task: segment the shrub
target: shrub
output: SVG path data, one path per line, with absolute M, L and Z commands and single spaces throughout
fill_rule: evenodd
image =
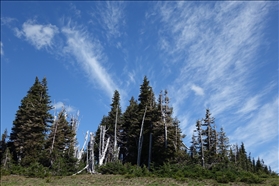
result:
M 36 177 L 43 178 L 49 176 L 50 174 L 48 170 L 49 169 L 45 167 L 37 162 L 33 163 L 28 167 L 24 169 L 24 175 L 30 177 Z

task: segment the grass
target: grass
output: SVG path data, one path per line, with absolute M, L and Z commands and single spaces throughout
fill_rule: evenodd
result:
M 1 185 L 4 186 L 22 185 L 35 186 L 48 186 L 52 185 L 61 186 L 67 185 L 71 186 L 82 185 L 97 185 L 95 186 L 111 185 L 138 186 L 143 186 L 141 185 L 150 186 L 177 186 L 181 185 L 196 186 L 210 185 L 215 186 L 213 185 L 232 186 L 236 186 L 241 185 L 239 186 L 252 185 L 259 186 L 264 185 L 279 186 L 279 182 L 278 178 L 266 179 L 264 183 L 260 184 L 246 184 L 241 182 L 237 182 L 225 184 L 221 184 L 214 180 L 198 180 L 186 178 L 182 180 L 177 180 L 169 178 L 147 177 L 139 177 L 127 178 L 121 175 L 97 175 L 83 174 L 81 175 L 71 176 L 59 177 L 61 176 L 52 177 L 48 177 L 43 179 L 41 178 L 29 178 L 22 176 L 15 175 L 3 176 L 1 178 Z

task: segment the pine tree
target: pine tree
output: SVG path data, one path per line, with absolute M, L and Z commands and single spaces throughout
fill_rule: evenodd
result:
M 138 113 L 138 122 L 139 120 L 138 126 L 139 132 L 140 130 L 142 122 L 143 124 L 142 146 L 140 148 L 138 145 L 138 150 L 141 149 L 140 151 L 139 158 L 140 165 L 148 165 L 149 157 L 149 148 L 151 140 L 152 132 L 154 121 L 155 112 L 156 104 L 153 91 L 151 86 L 149 86 L 149 82 L 146 76 L 145 75 L 143 82 L 143 83 L 140 88 L 140 92 L 138 100 L 139 100 Z M 143 118 L 145 111 L 146 109 L 146 113 L 144 118 Z M 139 138 L 140 134 L 138 134 Z
M 173 108 L 169 106 L 169 99 L 167 91 L 165 90 L 163 95 L 161 91 L 161 93 L 158 100 L 157 109 L 155 112 L 153 120 L 153 129 L 154 137 L 153 146 L 154 162 L 157 164 L 161 165 L 165 162 L 176 161 L 174 160 L 178 158 L 176 156 L 180 153 L 182 145 L 182 138 L 181 131 L 178 120 L 173 118 L 172 116 Z
M 242 169 L 247 170 L 247 161 L 248 159 L 244 144 L 243 142 L 242 142 L 240 147 L 238 155 L 239 159 L 239 164 Z
M 34 162 L 42 162 L 44 158 L 44 153 L 46 138 L 49 127 L 49 125 L 52 121 L 52 116 L 49 112 L 52 108 L 50 104 L 51 102 L 48 93 L 46 77 L 45 79 L 44 77 L 41 83 L 36 76 L 35 82 L 28 92 L 26 96 L 22 100 L 18 110 L 15 118 L 10 136 L 10 140 L 12 143 L 12 148 L 14 156 L 15 161 L 21 164 L 27 166 Z
M 0 152 L 1 160 L 0 158 L 1 162 L 1 168 L 9 169 L 11 167 L 12 161 L 12 156 L 10 152 L 10 147 L 9 149 L 8 144 L 6 140 L 8 137 L 8 132 L 6 128 L 4 132 L 2 135 L 2 137 L 0 143 Z
M 194 151 L 190 153 L 192 154 L 191 156 L 194 161 L 195 162 L 199 162 L 204 168 L 205 164 L 205 147 L 204 142 L 203 135 L 205 132 L 206 131 L 202 129 L 202 122 L 199 120 L 197 120 L 196 125 L 196 130 L 193 131 L 197 134 L 195 135 L 194 133 L 193 135 L 191 143 L 192 143 L 191 150 L 192 151 Z
M 210 165 L 216 161 L 217 149 L 216 150 L 217 144 L 217 135 L 216 128 L 213 127 L 214 121 L 214 117 L 211 117 L 211 114 L 209 109 L 206 109 L 206 114 L 204 119 L 203 120 L 202 126 L 206 127 L 205 128 L 203 131 L 204 140 L 205 154 L 205 162 Z
M 5 150 L 6 152 L 7 144 L 6 139 L 8 136 L 8 132 L 6 128 L 5 130 L 1 137 L 0 146 L 0 160 L 2 161 Z
M 108 131 L 106 133 L 109 138 L 110 136 L 110 142 L 108 152 L 107 161 L 109 162 L 118 160 L 120 143 L 119 142 L 121 124 L 122 114 L 120 103 L 120 95 L 118 91 L 116 89 L 115 91 L 112 99 L 111 108 L 110 112 L 108 113 L 107 122 L 108 122 L 106 126 L 108 129 Z
M 218 152 L 222 160 L 227 159 L 228 153 L 228 148 L 230 147 L 229 142 L 229 138 L 227 137 L 225 132 L 224 131 L 223 127 L 221 127 L 218 137 Z
M 59 113 L 57 118 L 54 120 L 47 142 L 47 149 L 49 153 L 49 158 L 52 169 L 57 173 L 54 174 L 67 174 L 67 172 L 73 172 L 75 171 L 74 167 L 77 160 L 74 155 L 75 139 L 74 141 L 75 132 L 72 127 L 71 122 L 70 124 L 67 120 L 67 114 L 65 109 L 63 108 Z
M 129 162 L 133 164 L 137 164 L 137 152 L 138 148 L 137 147 L 139 130 L 138 125 L 139 121 L 138 120 L 138 105 L 136 100 L 132 97 L 129 102 L 130 103 L 123 114 L 122 134 L 121 137 L 122 144 L 121 148 L 121 152 L 123 159 L 123 163 Z

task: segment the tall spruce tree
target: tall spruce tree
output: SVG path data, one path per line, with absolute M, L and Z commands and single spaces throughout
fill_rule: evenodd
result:
M 47 133 L 49 129 L 49 125 L 52 121 L 52 116 L 49 112 L 52 108 L 50 98 L 48 94 L 47 81 L 44 77 L 41 83 L 37 76 L 33 85 L 29 90 L 27 94 L 21 101 L 21 105 L 20 105 L 15 118 L 10 136 L 10 140 L 12 143 L 12 149 L 15 161 L 21 164 L 27 166 L 34 162 L 42 162 L 44 158 L 45 146 L 46 141 Z
M 121 152 L 123 159 L 123 163 L 125 163 L 129 162 L 133 164 L 137 164 L 137 154 L 138 148 L 137 148 L 139 128 L 138 127 L 138 104 L 136 100 L 132 97 L 129 102 L 128 106 L 123 114 L 122 134 L 121 137 L 122 144 L 121 148 Z
M 227 137 L 225 132 L 224 131 L 223 127 L 221 127 L 218 137 L 218 152 L 221 158 L 221 160 L 227 160 L 228 158 L 229 146 L 230 148 L 229 142 L 229 138 Z
M 150 143 L 152 139 L 152 132 L 153 128 L 154 116 L 156 116 L 156 103 L 154 95 L 152 88 L 149 84 L 149 82 L 146 76 L 145 76 L 142 84 L 140 87 L 140 92 L 138 100 L 139 100 L 138 113 L 138 119 L 139 123 L 138 124 L 138 128 L 137 132 L 140 132 L 142 122 L 143 124 L 142 145 L 140 148 L 138 143 L 138 150 L 140 150 L 139 159 L 140 165 L 148 165 L 149 157 L 149 149 Z M 140 137 L 140 134 L 138 133 L 138 137 Z M 145 117 L 143 118 L 144 114 L 145 113 Z
M 5 151 L 6 151 L 7 147 L 7 143 L 6 138 L 7 140 L 8 134 L 7 129 L 5 129 L 5 130 L 1 137 L 0 146 L 0 159 L 2 163 L 3 156 Z
M 118 91 L 116 89 L 114 93 L 112 100 L 110 113 L 109 111 L 107 120 L 108 124 L 106 127 L 108 128 L 107 134 L 110 138 L 111 139 L 110 142 L 108 151 L 107 162 L 115 161 L 119 159 L 119 151 L 120 145 L 119 141 L 122 116 L 122 113 L 120 103 L 120 95 Z
M 214 127 L 215 122 L 214 121 L 214 117 L 212 117 L 209 109 L 206 109 L 206 114 L 204 119 L 203 120 L 202 126 L 205 127 L 202 134 L 203 135 L 205 151 L 205 163 L 210 165 L 211 164 L 215 162 L 217 157 L 216 158 L 217 152 L 217 136 L 216 127 Z
M 179 125 L 179 120 L 172 118 L 173 108 L 169 106 L 169 99 L 167 90 L 165 90 L 164 93 L 160 93 L 158 101 L 153 119 L 153 130 L 154 136 L 152 152 L 153 158 L 154 159 L 152 162 L 161 166 L 164 162 L 177 161 L 177 157 L 181 150 L 182 144 L 182 140 L 183 136 Z

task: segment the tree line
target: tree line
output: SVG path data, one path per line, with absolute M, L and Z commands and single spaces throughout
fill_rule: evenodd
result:
M 247 153 L 243 142 L 241 146 L 229 144 L 229 140 L 222 127 L 218 132 L 214 119 L 211 115 L 210 110 L 206 109 L 205 119 L 197 120 L 195 129 L 193 133 L 190 148 L 182 142 L 186 135 L 182 133 L 179 120 L 173 116 L 173 109 L 170 105 L 170 101 L 167 90 L 161 91 L 157 100 L 146 76 L 141 84 L 138 98 L 131 97 L 129 104 L 123 113 L 120 103 L 120 93 L 115 89 L 110 110 L 102 119 L 96 132 L 87 132 L 83 146 L 80 150 L 77 145 L 76 133 L 79 123 L 78 114 L 69 116 L 64 107 L 58 114 L 53 116 L 49 113 L 53 109 L 48 92 L 46 77 L 40 81 L 37 76 L 33 85 L 28 91 L 27 95 L 23 98 L 15 116 L 10 135 L 6 129 L 2 135 L 0 147 L 1 169 L 1 173 L 19 173 L 36 176 L 47 173 L 53 175 L 69 175 L 81 172 L 86 169 L 89 173 L 102 172 L 112 163 L 146 168 L 150 171 L 159 169 L 167 164 L 194 165 L 209 170 L 222 166 L 224 168 L 234 167 L 240 170 L 255 173 L 260 172 L 267 175 L 276 174 L 265 165 L 263 160 L 251 158 Z

